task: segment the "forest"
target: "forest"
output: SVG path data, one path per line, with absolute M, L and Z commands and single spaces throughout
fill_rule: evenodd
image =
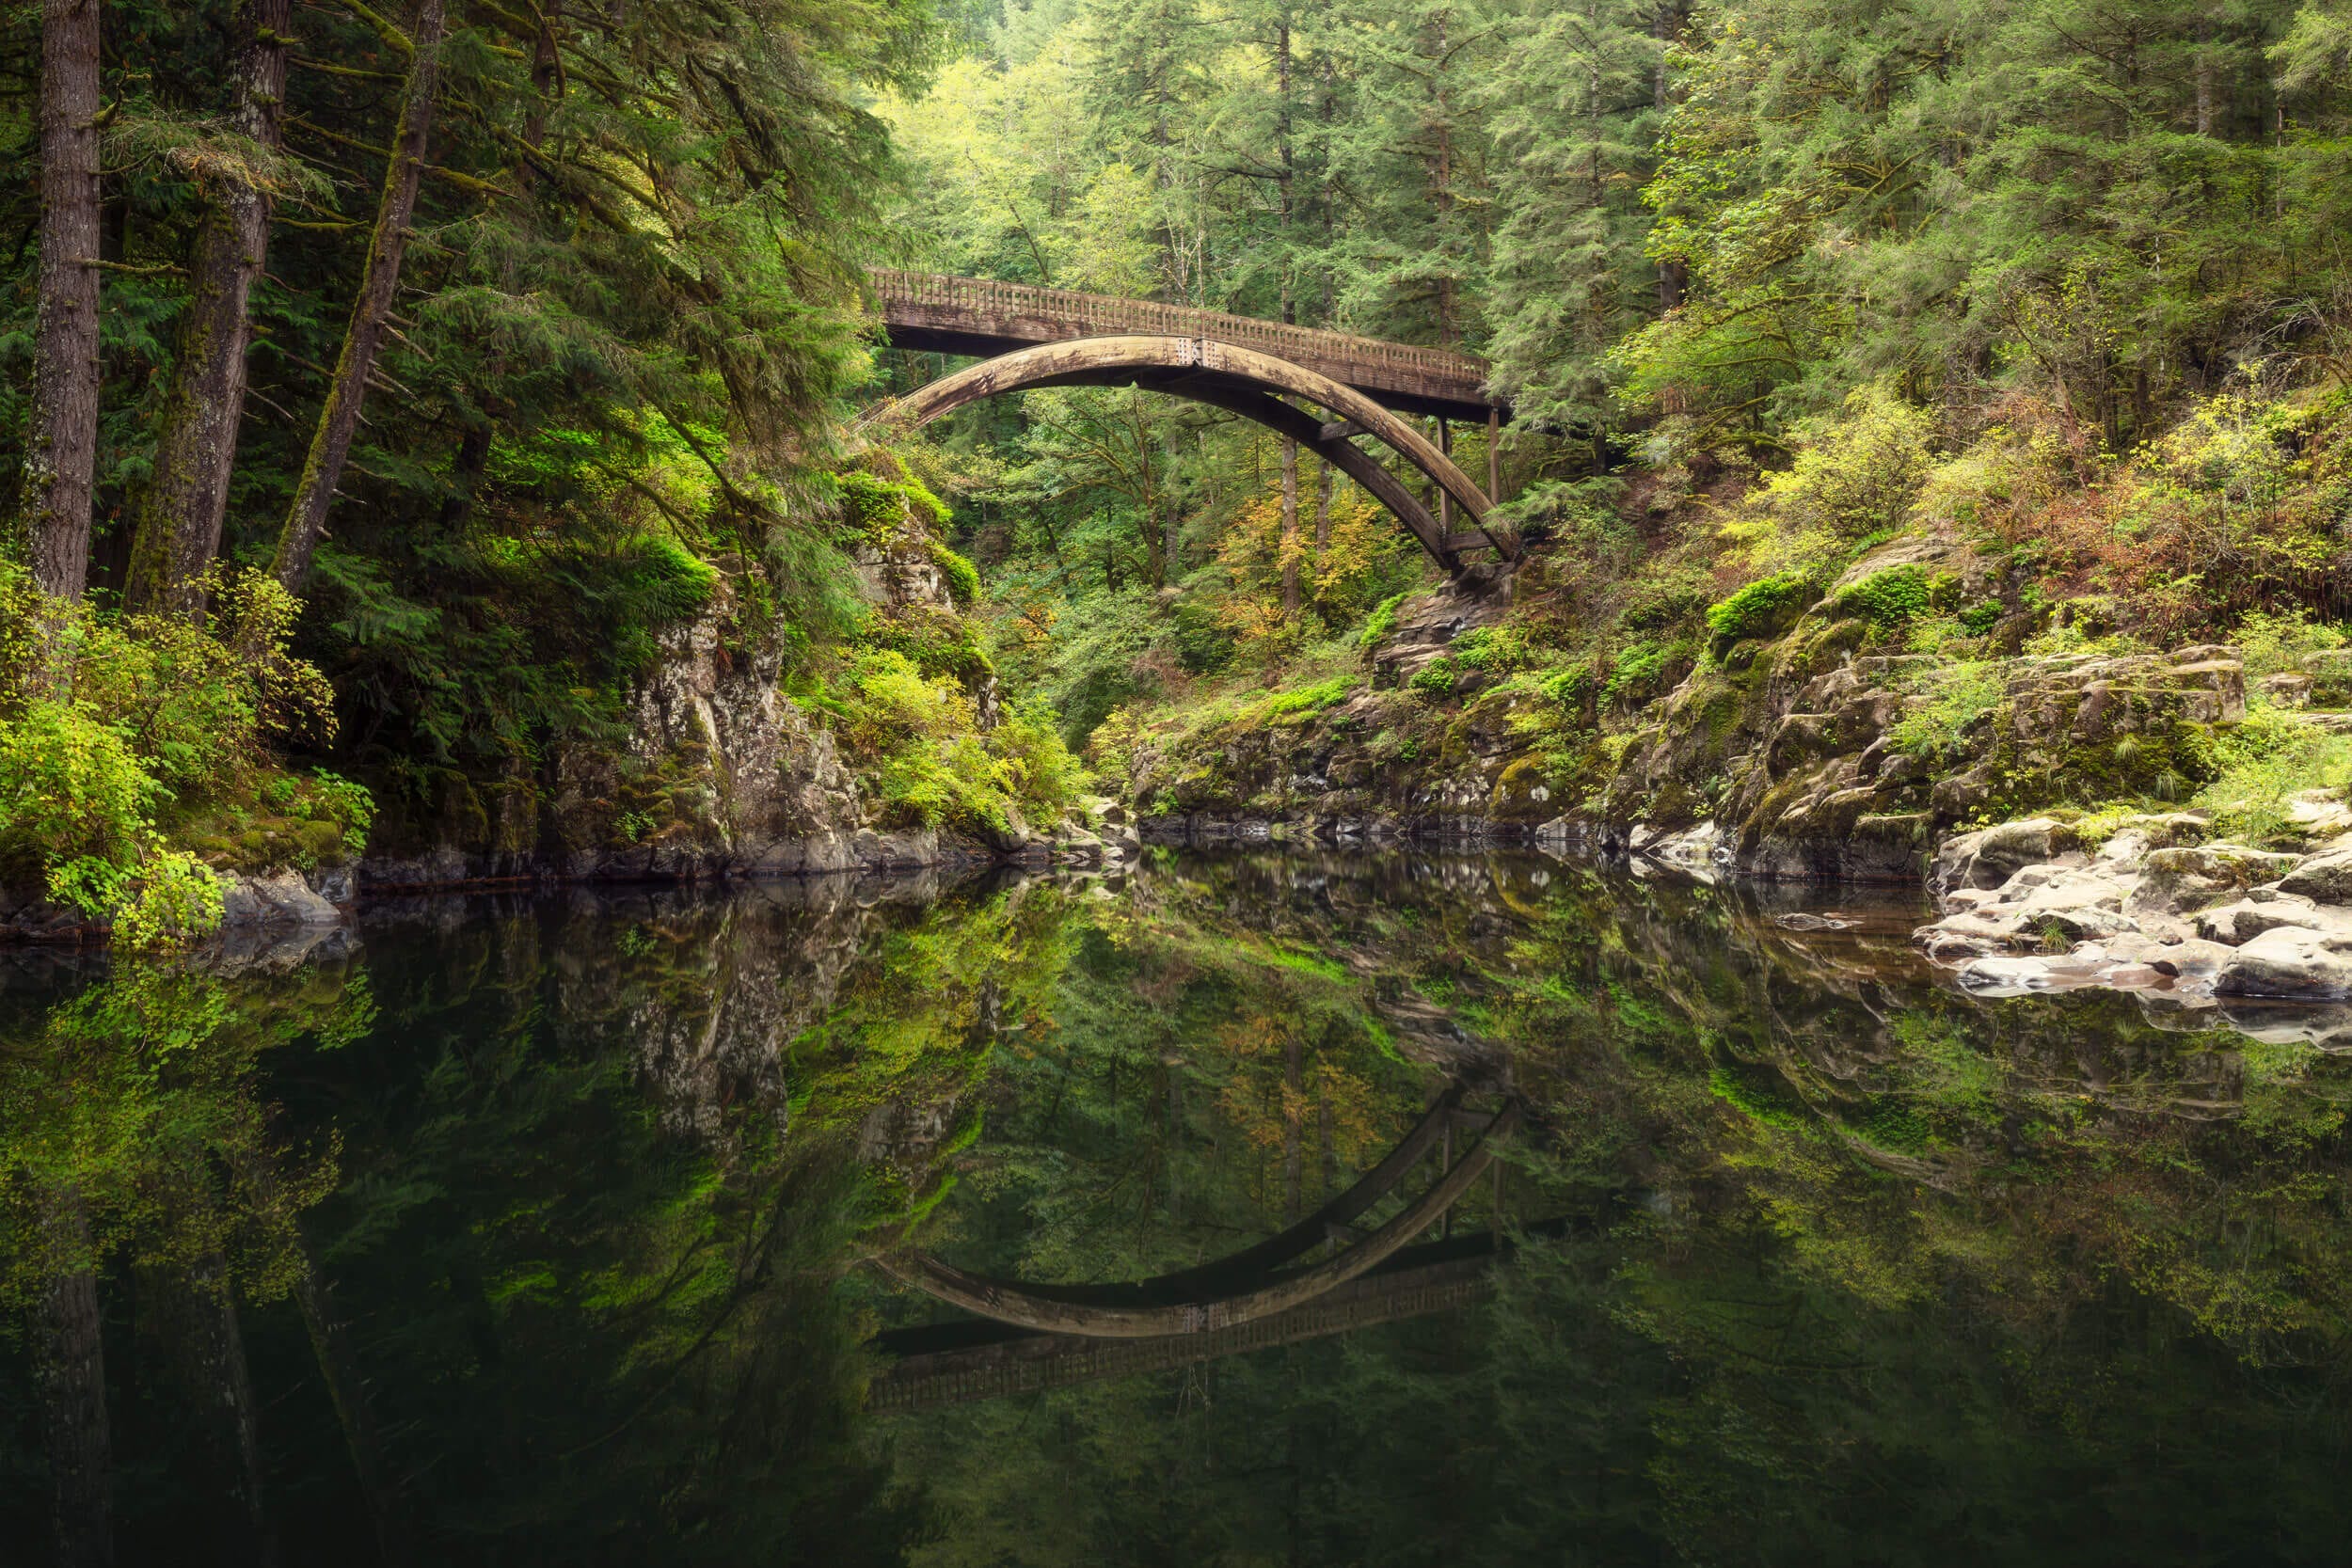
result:
M 1417 1529 L 1466 1515 L 1499 1562 L 1589 1539 L 1634 1560 L 1909 1560 L 1946 1533 L 1984 1556 L 2330 1561 L 2342 1543 L 2344 1213 L 2352 907 L 2352 0 L 27 0 L 0 11 L 0 1530 L 97 1563 L 214 1533 L 223 1560 L 663 1560 L 1093 1561 L 1147 1538 L 1156 1560 L 1419 1560 Z M 1296 1221 L 1454 1084 L 1498 1071 L 1535 1132 L 1468 1207 L 1522 1262 L 1475 1314 L 920 1421 L 867 1409 L 873 1337 L 912 1313 L 858 1264 L 914 1232 L 1062 1280 L 1183 1268 Z M 1400 451 L 1299 394 L 1272 427 L 1193 388 L 1064 382 L 899 420 L 977 356 L 893 340 L 885 278 L 969 278 L 1469 358 L 1494 420 L 1388 410 L 1486 494 L 1475 514 Z M 1772 879 L 1895 913 L 1787 909 Z
M 628 846 L 691 829 L 677 780 L 702 765 L 632 745 L 632 695 L 692 627 L 766 678 L 843 750 L 866 820 L 1018 837 L 1094 786 L 1142 803 L 1221 736 L 1313 716 L 1358 690 L 1369 649 L 1438 577 L 1375 499 L 1289 442 L 1218 409 L 1116 388 L 1061 388 L 977 405 L 891 449 L 868 440 L 859 412 L 941 373 L 943 356 L 889 348 L 864 270 L 879 264 L 1169 302 L 1482 355 L 1503 404 L 1499 520 L 1531 546 L 1508 615 L 1407 675 L 1422 705 L 1381 723 L 1369 766 L 1401 774 L 1452 748 L 1449 709 L 1498 684 L 1548 795 L 1604 802 L 1630 728 L 1724 645 L 1905 531 L 1963 540 L 1971 567 L 1879 580 L 1870 645 L 1970 657 L 2036 638 L 2147 647 L 2240 637 L 2296 650 L 2341 642 L 2344 387 L 2352 356 L 2344 192 L 2352 13 L 2320 0 L 2004 0 L 1539 6 L 1506 0 L 652 4 L 647 5 L 53 4 L 12 11 L 1 47 L 9 268 L 0 343 L 8 646 L 0 684 L 0 844 L 17 878 L 138 941 L 175 942 L 211 919 L 216 874 L 438 842 Z M 854 558 L 896 546 L 938 566 L 954 603 L 875 608 Z M 593 752 L 618 773 L 565 820 L 561 781 Z M 1470 427 L 1455 455 L 1480 473 L 1486 432 Z

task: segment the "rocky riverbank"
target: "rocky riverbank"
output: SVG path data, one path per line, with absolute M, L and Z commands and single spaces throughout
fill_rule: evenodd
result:
M 2352 1000 L 2352 816 L 2341 800 L 2316 795 L 2296 802 L 2309 827 L 2328 836 L 2315 853 L 2282 853 L 2209 838 L 2210 823 L 2197 813 L 2128 817 L 2100 836 L 2051 816 L 2021 820 L 1952 838 L 1938 852 L 1931 882 L 1942 917 L 1915 933 L 1924 951 L 1973 994 L 1996 997 L 2092 986 L 2141 992 L 2195 1009 L 2233 999 L 2305 1003 Z M 2352 1007 L 2338 1007 L 2322 1020 L 2329 1034 L 2352 1038 Z
M 1657 658 L 1657 695 L 1638 702 L 1623 658 L 1611 681 L 1528 673 L 1512 641 L 1512 603 L 1528 583 L 1453 584 L 1406 604 L 1349 673 L 1141 736 L 1122 756 L 1147 836 L 1199 841 L 1235 838 L 1572 844 L 1657 854 L 1755 878 L 1840 882 L 1919 882 L 1939 842 L 1969 820 L 2122 799 L 2181 798 L 2216 775 L 2216 744 L 2248 716 L 2245 661 L 2237 647 L 2207 642 L 2153 651 L 2024 651 L 2051 624 L 2048 609 L 2012 608 L 2009 568 L 1936 539 L 1912 535 L 1866 555 L 1813 599 L 1751 617 L 1703 648 Z M 1987 626 L 1974 656 L 1909 652 L 1883 606 L 1906 594 L 1971 606 Z M 2296 676 L 2265 692 L 2281 709 L 2312 701 L 2316 680 Z

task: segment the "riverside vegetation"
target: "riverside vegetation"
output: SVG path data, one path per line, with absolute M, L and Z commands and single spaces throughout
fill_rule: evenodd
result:
M 2288 830 L 2294 795 L 2344 783 L 2331 704 L 2347 498 L 2346 15 L 2284 0 L 2211 11 L 2115 0 L 1833 7 L 1228 4 L 644 7 L 615 14 L 224 4 L 25 17 L 9 32 L 18 364 L 0 420 L 14 490 L 0 835 L 14 925 L 174 940 L 210 919 L 201 864 L 282 912 L 359 854 L 359 881 L 817 868 L 1090 837 L 1089 784 L 1170 832 L 1239 824 L 1652 836 L 1713 823 L 1742 867 L 1778 875 L 1915 875 L 1948 831 L 2053 806 L 2185 805 L 2252 839 Z M 937 372 L 936 357 L 876 349 L 860 268 L 875 261 L 1180 301 L 1483 352 L 1514 414 L 1498 453 L 1465 431 L 1455 455 L 1499 468 L 1527 566 L 1447 590 L 1363 492 L 1231 416 L 1116 389 L 1063 388 L 966 409 L 896 453 L 860 445 L 848 413 Z M 2250 659 L 2252 719 L 2196 718 L 2169 674 L 2098 736 L 2049 730 L 2068 660 L 2203 646 Z

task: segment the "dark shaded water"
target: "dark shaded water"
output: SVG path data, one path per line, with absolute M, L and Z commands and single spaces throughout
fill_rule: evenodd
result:
M 542 1563 L 2340 1563 L 2352 1557 L 2346 1387 L 2350 1060 L 2086 995 L 1975 1004 L 1937 987 L 1903 944 L 1913 908 L 1852 909 L 1853 929 L 1792 932 L 1746 895 L 1538 860 L 1240 855 L 1160 859 L 1128 879 L 777 886 L 718 897 L 651 892 L 374 906 L 355 941 L 168 969 L 0 953 L 0 1132 L 9 1340 L 0 1350 L 0 1560 L 43 1561 L 61 1450 L 69 1522 L 104 1514 L 123 1562 Z M 1015 1281 L 996 1305 L 1103 1328 L 1175 1303 L 1196 1332 L 1166 1339 L 1022 1338 L 899 1281 L 921 1253 L 946 1276 Z M 1344 1215 L 1317 1214 L 1420 1130 L 1424 1157 Z M 1400 1220 L 1447 1171 L 1500 1152 L 1439 1218 Z M 1313 1233 L 1269 1264 L 1248 1252 L 1298 1221 Z M 1281 1289 L 1299 1296 L 1288 1314 L 1228 1323 Z

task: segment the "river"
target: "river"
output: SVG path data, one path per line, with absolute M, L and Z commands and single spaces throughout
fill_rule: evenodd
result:
M 122 1562 L 1201 1564 L 2343 1562 L 2348 1555 L 2352 1059 L 2278 1028 L 2105 992 L 1976 1001 L 1941 983 L 1910 948 L 1916 899 L 1717 886 L 1546 857 L 1156 851 L 1126 876 L 786 882 L 716 893 L 626 888 L 371 902 L 353 931 L 168 965 L 0 952 L 0 1113 L 11 1336 L 0 1359 L 0 1559 L 35 1561 L 53 1528 L 50 1447 L 72 1449 L 65 1507 L 102 1514 Z M 72 1304 L 94 1304 L 99 1332 L 70 1355 Z

